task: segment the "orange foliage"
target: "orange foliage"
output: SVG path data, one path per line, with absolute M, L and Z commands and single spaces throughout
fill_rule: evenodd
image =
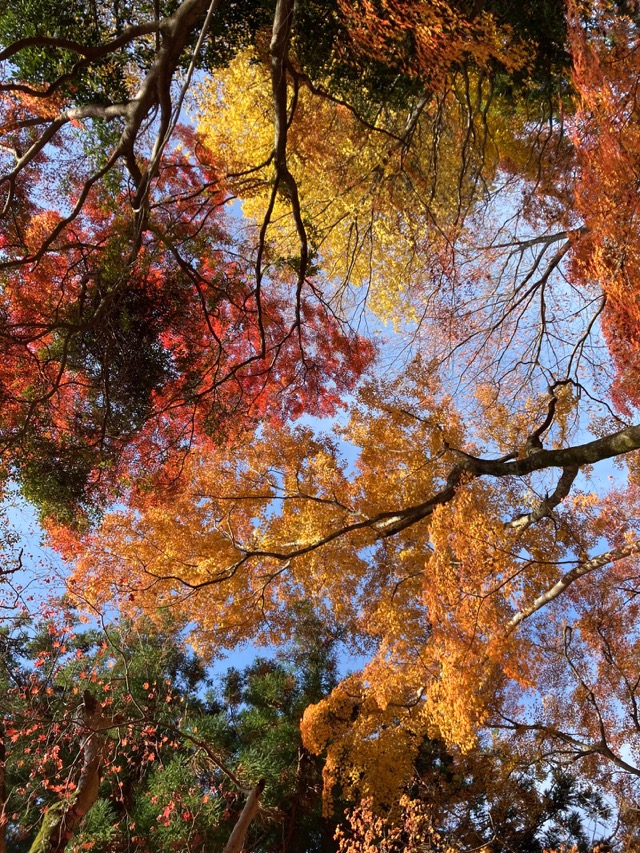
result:
M 425 741 L 436 739 L 466 757 L 494 738 L 515 761 L 543 767 L 547 754 L 583 760 L 589 774 L 616 792 L 625 789 L 603 766 L 639 775 L 640 598 L 637 589 L 639 539 L 637 462 L 628 460 L 629 483 L 603 497 L 590 483 L 587 465 L 640 446 L 626 432 L 614 452 L 549 457 L 552 449 L 582 442 L 587 414 L 596 437 L 617 430 L 605 407 L 584 407 L 580 355 L 599 315 L 616 371 L 614 402 L 622 409 L 640 403 L 640 129 L 636 97 L 640 52 L 634 24 L 605 1 L 568 7 L 578 107 L 566 120 L 570 145 L 552 114 L 547 154 L 526 116 L 490 115 L 491 82 L 477 67 L 521 68 L 527 58 L 508 30 L 484 15 L 469 23 L 446 2 L 339 0 L 356 58 L 394 55 L 398 70 L 435 92 L 446 80 L 450 91 L 423 107 L 430 122 L 406 134 L 399 113 L 391 115 L 383 145 L 373 125 L 364 132 L 353 115 L 300 89 L 291 103 L 287 192 L 273 193 L 269 78 L 240 57 L 226 81 L 243 83 L 232 124 L 206 118 L 207 139 L 215 139 L 263 221 L 256 278 L 254 225 L 245 243 L 221 210 L 227 199 L 219 172 L 188 133 L 164 164 L 151 204 L 155 218 L 135 236 L 117 195 L 91 190 L 83 212 L 71 225 L 51 210 L 26 206 L 1 248 L 19 261 L 4 272 L 0 381 L 8 440 L 34 429 L 35 441 L 21 444 L 12 465 L 26 472 L 45 444 L 59 454 L 112 449 L 109 459 L 88 454 L 89 502 L 125 494 L 131 499 L 83 537 L 53 531 L 75 562 L 69 594 L 94 613 L 116 602 L 126 617 L 162 620 L 168 609 L 200 649 L 213 657 L 243 642 L 279 644 L 293 635 L 297 613 L 305 607 L 368 653 L 368 661 L 303 715 L 305 747 L 325 757 L 325 806 L 330 810 L 335 793 L 360 802 L 341 851 L 448 849 L 422 806 L 403 798 Z M 394 293 L 410 289 L 421 312 L 428 353 L 386 379 L 355 384 L 372 360 L 374 347 L 337 318 L 335 305 L 351 306 L 347 283 L 351 275 L 388 296 L 380 316 L 394 318 Z M 351 391 L 350 417 L 331 437 L 287 424 L 290 417 L 333 414 Z M 295 256 L 307 218 L 322 236 L 312 263 L 328 262 L 322 291 L 313 265 L 300 277 Z M 465 112 L 448 72 L 471 57 L 476 64 L 477 102 Z M 574 345 L 565 343 L 577 313 L 570 291 L 603 306 Z M 512 218 L 493 197 L 500 167 L 519 181 Z M 121 357 L 123 394 L 115 402 L 110 363 Z M 292 228 L 290 195 L 299 174 L 301 205 Z M 137 386 L 140 351 L 152 366 L 146 387 Z M 138 345 L 113 353 L 133 324 Z M 90 333 L 116 328 L 116 336 L 94 343 Z M 127 256 L 130 240 L 140 238 L 139 252 Z M 521 220 L 541 234 L 517 232 Z M 256 118 L 254 135 L 240 107 Z
M 448 844 L 434 828 L 428 809 L 419 801 L 414 801 L 405 796 L 400 799 L 401 820 L 391 822 L 377 815 L 370 800 L 365 799 L 347 814 L 348 829 L 339 828 L 336 835 L 339 853 L 398 853 L 419 853 L 426 850 L 436 853 L 455 853 L 459 849 Z
M 625 602 L 624 580 L 637 564 L 637 554 L 572 587 L 543 611 L 512 625 L 511 620 L 563 577 L 565 563 L 578 564 L 604 534 L 614 548 L 623 543 L 630 524 L 612 513 L 586 492 L 556 509 L 553 520 L 527 526 L 509 524 L 535 502 L 531 492 L 544 490 L 544 480 L 460 479 L 453 495 L 420 521 L 387 538 L 384 529 L 401 507 L 419 506 L 447 483 L 457 448 L 477 453 L 448 397 L 439 390 L 430 366 L 417 361 L 407 376 L 367 385 L 359 394 L 340 438 L 360 450 L 353 472 L 349 472 L 336 442 L 306 429 L 264 428 L 258 439 L 219 449 L 214 465 L 208 453 L 190 455 L 181 484 L 164 503 L 156 493 L 140 499 L 135 511 L 114 513 L 81 544 L 70 592 L 97 609 L 115 599 L 125 614 L 161 614 L 168 607 L 181 624 L 195 626 L 191 641 L 209 655 L 247 640 L 276 645 L 291 636 L 298 607 L 312 608 L 319 618 L 374 650 L 369 662 L 304 714 L 303 733 L 308 749 L 326 755 L 325 792 L 328 810 L 337 785 L 348 798 L 370 797 L 377 808 L 398 801 L 425 738 L 437 738 L 463 753 L 475 750 L 484 731 L 504 719 L 530 721 L 536 712 L 552 730 L 578 725 L 584 740 L 598 739 L 598 721 L 581 672 L 585 657 L 603 668 L 592 690 L 602 714 L 610 714 L 624 698 L 640 642 L 638 604 Z M 612 725 L 608 743 L 616 750 L 634 733 L 631 717 Z M 535 744 L 535 730 L 515 727 L 516 737 L 530 736 Z M 617 660 L 617 670 L 606 664 L 609 654 Z
M 575 190 L 575 210 L 584 223 L 584 232 L 575 240 L 575 252 L 570 268 L 574 281 L 582 286 L 597 283 L 605 295 L 606 302 L 602 316 L 602 328 L 616 367 L 614 400 L 621 409 L 628 412 L 627 406 L 640 404 L 640 300 L 637 283 L 640 272 L 640 116 L 635 92 L 640 68 L 640 51 L 636 25 L 607 0 L 587 5 L 574 1 L 569 4 L 569 32 L 574 64 L 574 83 L 580 97 L 579 107 L 570 124 L 579 169 Z M 587 27 L 582 20 L 591 16 L 597 18 L 597 26 Z
M 371 0 L 337 0 L 340 10 L 347 24 L 351 38 L 347 55 L 365 55 L 396 67 L 403 73 L 419 78 L 425 89 L 437 90 L 449 76 L 450 71 L 469 57 L 483 67 L 496 58 L 511 70 L 521 67 L 526 60 L 528 51 L 525 46 L 517 42 L 508 26 L 499 25 L 490 14 L 481 14 L 474 20 L 467 19 L 447 0 L 426 1 L 422 0 L 384 0 L 378 3 Z

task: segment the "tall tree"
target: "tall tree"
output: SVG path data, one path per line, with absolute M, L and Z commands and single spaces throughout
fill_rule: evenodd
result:
M 506 756 L 489 751 L 464 757 L 449 755 L 438 742 L 428 741 L 420 762 L 422 774 L 417 776 L 410 792 L 401 797 L 394 814 L 380 815 L 367 800 L 350 810 L 337 833 L 339 853 L 361 853 L 372 848 L 389 853 L 432 851 L 444 853 L 479 849 L 488 853 L 549 853 L 552 849 L 581 853 L 610 852 L 608 842 L 601 839 L 594 844 L 599 819 L 606 821 L 609 809 L 598 793 L 573 777 L 557 770 L 545 781 L 525 768 L 516 768 Z M 495 778 L 496 770 L 501 777 L 499 784 Z
M 365 647 L 373 645 L 376 652 L 363 670 L 342 681 L 328 698 L 307 710 L 302 724 L 307 747 L 326 752 L 325 783 L 328 800 L 336 783 L 352 796 L 371 796 L 378 805 L 393 803 L 410 776 L 422 739 L 434 736 L 463 751 L 474 749 L 489 728 L 504 735 L 534 763 L 549 750 L 586 760 L 599 782 L 618 793 L 640 772 L 628 749 L 636 742 L 635 705 L 637 687 L 635 605 L 632 589 L 639 547 L 633 512 L 636 485 L 603 499 L 575 485 L 581 469 L 639 448 L 640 432 L 635 426 L 572 447 L 568 442 L 576 400 L 565 385 L 543 400 L 501 440 L 503 457 L 482 454 L 478 445 L 480 423 L 469 435 L 449 396 L 438 388 L 429 365 L 414 364 L 408 377 L 363 389 L 341 439 L 360 448 L 355 472 L 350 472 L 336 442 L 304 430 L 268 432 L 249 448 L 233 448 L 227 461 L 214 467 L 194 456 L 185 475 L 185 490 L 174 493 L 170 507 L 152 501 L 135 512 L 108 516 L 102 530 L 88 538 L 77 561 L 73 587 L 96 606 L 113 598 L 131 615 L 169 605 L 188 622 L 196 621 L 198 647 L 212 651 L 254 638 L 277 645 L 295 628 L 294 602 L 309 601 L 322 621 L 344 628 Z M 490 426 L 497 413 L 489 409 L 485 443 L 495 443 Z
M 260 810 L 247 831 L 254 849 L 263 851 L 332 850 L 333 822 L 321 816 L 321 762 L 302 747 L 298 722 L 306 705 L 326 694 L 335 683 L 336 640 L 302 614 L 297 642 L 286 651 L 287 662 L 259 659 L 242 670 L 229 669 L 215 690 L 201 659 L 185 651 L 168 622 L 162 634 L 109 624 L 89 632 L 72 623 L 32 626 L 25 622 L 19 629 L 2 635 L 3 653 L 2 687 L 6 777 L 2 802 L 6 837 L 12 850 L 47 853 L 66 849 L 172 851 L 178 846 L 196 851 L 224 848 L 252 786 L 262 779 Z
M 337 322 L 323 307 L 304 296 L 291 302 L 286 272 L 269 276 L 258 295 L 251 282 L 249 250 L 231 239 L 221 210 L 227 198 L 214 168 L 195 152 L 192 135 L 181 132 L 182 148 L 169 157 L 157 185 L 153 227 L 144 232 L 132 256 L 133 224 L 122 212 L 122 193 L 100 192 L 85 203 L 82 213 L 62 228 L 45 253 L 30 266 L 6 260 L 4 273 L 1 394 L 4 402 L 1 440 L 9 448 L 8 469 L 23 481 L 25 494 L 47 514 L 69 522 L 79 508 L 86 512 L 124 476 L 134 477 L 137 469 L 150 471 L 170 455 L 178 458 L 195 438 L 222 440 L 226 433 L 251 428 L 269 407 L 269 417 L 280 419 L 303 408 L 318 412 L 331 410 L 338 395 L 348 388 L 370 357 L 371 347 Z M 15 246 L 6 234 L 5 257 L 20 255 L 25 244 L 35 246 L 52 225 L 64 224 L 59 214 L 46 210 L 35 215 Z
M 88 514 L 102 491 L 113 498 L 114 488 L 153 460 L 177 459 L 192 441 L 254 426 L 269 397 L 271 418 L 306 410 L 327 411 L 368 362 L 372 349 L 327 310 L 303 263 L 281 263 L 245 240 L 235 240 L 221 210 L 229 198 L 211 155 L 186 131 L 175 130 L 184 88 L 174 113 L 172 82 L 193 32 L 202 29 L 206 3 L 186 2 L 162 19 L 150 9 L 101 8 L 85 34 L 83 20 L 64 8 L 55 12 L 54 36 L 29 31 L 28 19 L 8 11 L 2 21 L 8 35 L 23 35 L 0 53 L 9 66 L 2 88 L 5 136 L 2 148 L 5 228 L 2 239 L 3 315 L 2 439 L 8 471 L 24 480 L 26 496 L 39 503 L 44 512 L 68 523 L 79 508 Z M 85 73 L 96 64 L 108 72 L 92 92 Z M 44 88 L 38 86 L 55 68 L 57 76 Z M 154 146 L 147 145 L 150 130 L 157 131 Z M 240 14 L 233 8 L 229 26 Z M 114 37 L 105 36 L 115 21 Z M 244 40 L 240 26 L 233 37 Z M 156 37 L 155 49 L 144 39 Z

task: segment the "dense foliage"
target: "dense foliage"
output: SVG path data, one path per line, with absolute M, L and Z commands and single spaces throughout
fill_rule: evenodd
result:
M 636 803 L 640 765 L 638 572 L 640 276 L 640 122 L 636 93 L 640 70 L 640 18 L 635 3 L 612 0 L 524 3 L 454 0 L 180 0 L 150 3 L 23 0 L 0 10 L 0 477 L 37 508 L 49 541 L 67 561 L 67 598 L 49 605 L 43 622 L 30 621 L 29 571 L 14 536 L 7 539 L 0 602 L 8 626 L 3 634 L 0 850 L 205 850 L 453 850 L 634 849 L 640 842 Z M 221 694 L 208 696 L 207 662 L 250 643 L 266 644 L 274 656 L 227 674 Z M 338 640 L 359 656 L 353 673 L 338 665 Z M 68 608 L 88 613 L 95 629 L 80 631 Z
M 23 624 L 3 635 L 2 689 L 8 700 L 3 740 L 6 764 L 6 828 L 8 849 L 18 851 L 55 849 L 62 804 L 72 810 L 86 791 L 86 763 L 79 759 L 92 735 L 83 726 L 82 712 L 94 700 L 109 723 L 101 737 L 102 763 L 101 780 L 83 820 L 79 818 L 67 850 L 123 851 L 222 850 L 245 800 L 245 788 L 266 780 L 261 812 L 248 833 L 252 849 L 266 851 L 285 849 L 332 850 L 333 823 L 322 818 L 320 762 L 303 749 L 298 722 L 308 702 L 317 701 L 336 683 L 335 640 L 309 628 L 279 659 L 259 659 L 242 670 L 232 669 L 212 680 L 200 659 L 185 650 L 167 625 L 164 633 L 150 633 L 142 627 L 106 625 L 100 630 L 87 630 L 67 619 L 66 623 Z

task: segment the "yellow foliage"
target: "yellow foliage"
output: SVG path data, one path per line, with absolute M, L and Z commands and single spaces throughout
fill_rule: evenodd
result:
M 402 377 L 363 385 L 335 439 L 316 434 L 311 428 L 263 427 L 257 436 L 218 450 L 216 457 L 194 451 L 186 462 L 182 484 L 162 503 L 155 495 L 132 511 L 110 514 L 99 531 L 88 537 L 77 561 L 72 591 L 96 608 L 117 598 L 123 613 L 160 619 L 168 607 L 178 622 L 191 628 L 193 645 L 210 656 L 248 640 L 279 645 L 294 635 L 296 615 L 301 605 L 374 650 L 363 670 L 343 680 L 327 698 L 306 711 L 302 726 L 306 748 L 325 755 L 325 804 L 328 809 L 336 784 L 347 798 L 371 797 L 377 805 L 397 803 L 424 738 L 436 738 L 462 753 L 472 750 L 497 709 L 515 709 L 523 694 L 550 693 L 559 680 L 558 660 L 564 660 L 563 689 L 569 684 L 563 646 L 556 638 L 567 608 L 548 608 L 545 619 L 510 628 L 510 619 L 556 583 L 574 550 L 592 547 L 594 533 L 580 530 L 582 520 L 592 525 L 603 505 L 590 493 L 555 510 L 555 521 L 519 528 L 508 522 L 538 500 L 533 482 L 504 478 L 458 477 L 455 491 L 416 523 L 388 538 L 384 529 L 396 512 L 423 505 L 445 489 L 463 450 L 476 452 L 449 397 L 440 389 L 429 364 L 418 359 Z M 600 623 L 583 615 L 579 643 L 597 645 Z M 614 586 L 599 587 L 592 582 L 594 599 L 621 596 Z M 637 650 L 608 641 L 626 666 Z M 609 508 L 611 534 L 625 542 L 622 521 L 614 520 Z M 637 614 L 628 609 L 614 617 L 628 627 Z M 510 438 L 517 445 L 535 421 L 530 420 Z M 587 720 L 588 702 L 580 691 L 575 694 Z
M 311 92 L 304 83 L 300 84 L 288 136 L 288 167 L 297 181 L 304 221 L 316 260 L 327 282 L 332 283 L 336 300 L 347 299 L 347 289 L 357 288 L 349 300 L 366 298 L 368 306 L 382 319 L 399 325 L 422 316 L 425 298 L 438 299 L 440 283 L 449 275 L 452 249 L 462 218 L 492 180 L 500 155 L 496 142 L 508 129 L 499 113 L 487 115 L 490 105 L 489 87 L 481 72 L 466 72 L 418 109 L 414 120 L 386 106 L 373 126 L 365 126 L 349 109 Z M 271 83 L 267 67 L 258 55 L 244 52 L 199 93 L 199 130 L 229 175 L 229 186 L 242 201 L 244 216 L 261 225 L 271 196 L 273 135 Z M 299 252 L 298 237 L 286 194 L 278 195 L 268 232 L 272 263 L 294 259 Z M 492 133 L 488 135 L 485 122 L 492 122 Z

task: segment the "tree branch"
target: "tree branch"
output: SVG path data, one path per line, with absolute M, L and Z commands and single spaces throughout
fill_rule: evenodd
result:
M 456 489 L 464 478 L 524 476 L 539 471 L 553 468 L 574 469 L 631 452 L 640 448 L 640 425 L 635 425 L 585 444 L 567 448 L 551 450 L 541 450 L 524 458 L 511 461 L 481 459 L 452 449 L 452 453 L 457 453 L 463 457 L 460 463 L 452 469 L 447 479 L 447 487 L 422 503 L 396 512 L 381 513 L 368 523 L 381 532 L 381 536 L 391 536 L 431 515 L 436 507 L 447 503 L 454 497 Z M 562 485 L 563 489 L 571 475 L 567 474 Z
M 518 517 L 509 522 L 506 526 L 518 530 L 522 532 L 535 523 L 544 518 L 549 516 L 555 507 L 559 505 L 569 493 L 572 485 L 579 471 L 579 467 L 575 466 L 571 466 L 564 469 L 555 489 L 551 496 L 547 496 L 539 505 L 535 510 Z
M 258 811 L 259 798 L 265 786 L 265 780 L 261 779 L 253 790 L 249 796 L 227 843 L 223 849 L 223 853 L 241 853 L 249 826 Z
M 0 62 L 5 61 L 25 49 L 32 47 L 38 47 L 57 48 L 78 54 L 91 61 L 98 59 L 115 51 L 138 37 L 159 31 L 159 24 L 153 20 L 145 23 L 126 27 L 119 36 L 101 45 L 95 46 L 87 46 L 73 40 L 55 37 L 37 36 L 17 40 L 0 52 Z
M 507 628 L 510 632 L 530 616 L 558 597 L 578 579 L 606 565 L 640 553 L 640 539 L 634 542 L 606 552 L 581 563 L 573 569 L 568 572 L 548 590 L 537 598 L 532 604 L 515 614 L 509 622 Z

